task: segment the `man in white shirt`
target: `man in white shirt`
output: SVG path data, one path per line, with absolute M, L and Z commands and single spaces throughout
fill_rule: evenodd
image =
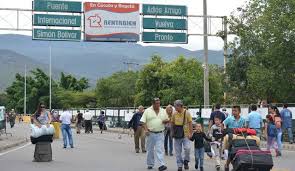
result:
M 93 133 L 92 124 L 92 120 L 93 114 L 88 111 L 90 110 L 86 110 L 86 113 L 83 114 L 83 116 L 85 124 L 85 133 L 91 133 L 89 132 Z
M 74 148 L 73 143 L 72 133 L 70 125 L 71 123 L 72 115 L 69 111 L 65 110 L 64 110 L 60 117 L 60 120 L 62 124 L 61 127 L 63 137 L 64 147 L 65 148 L 67 148 L 67 140 L 69 140 L 69 145 L 72 147 L 70 148 Z

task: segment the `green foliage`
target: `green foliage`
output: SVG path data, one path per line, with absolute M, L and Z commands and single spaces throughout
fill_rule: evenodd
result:
M 57 83 L 52 79 L 52 108 L 61 108 L 81 106 L 86 106 L 95 104 L 96 102 L 93 94 L 87 92 L 83 95 L 82 90 L 88 87 L 88 80 L 84 78 L 78 80 L 70 75 L 65 75 L 62 73 L 63 78 L 61 79 L 62 85 Z M 40 69 L 36 69 L 31 72 L 30 76 L 27 76 L 27 113 L 33 113 L 36 109 L 37 105 L 41 102 L 45 103 L 48 107 L 49 101 L 49 76 Z M 8 109 L 16 109 L 16 111 L 20 113 L 23 112 L 24 102 L 24 76 L 16 73 L 15 80 L 11 86 L 6 89 L 7 97 L 9 99 L 6 105 Z M 64 85 L 68 85 L 67 87 Z
M 154 56 L 151 63 L 146 65 L 145 66 L 140 73 L 140 75 L 136 85 L 137 89 L 136 101 L 135 102 L 138 106 L 139 104 L 146 105 L 150 105 L 151 101 L 153 97 L 160 97 L 163 104 L 165 105 L 172 104 L 177 99 L 182 99 L 186 105 L 197 105 L 203 103 L 203 71 L 202 64 L 195 59 L 187 59 L 181 56 L 176 59 L 176 60 L 169 63 L 164 62 L 159 56 Z M 215 102 L 221 100 L 222 96 L 223 88 L 222 84 L 223 80 L 222 72 L 218 71 L 221 70 L 216 66 L 210 66 L 212 69 L 212 74 L 209 79 L 212 88 L 211 91 L 212 95 L 210 99 L 211 102 Z
M 138 72 L 118 72 L 116 73 L 115 73 L 111 76 L 107 78 L 103 78 L 99 80 L 98 80 L 95 92 L 96 92 L 97 102 L 98 102 L 98 106 L 105 107 L 113 106 L 114 107 L 133 106 L 134 104 L 135 88 L 135 84 L 138 76 Z
M 1 93 L 0 94 L 0 106 L 6 106 L 8 102 L 9 98 L 8 100 L 7 94 Z
M 244 102 L 248 103 L 257 102 L 258 99 L 265 99 L 271 102 L 282 102 L 286 101 L 293 102 L 295 101 L 294 93 L 295 85 L 295 59 L 294 55 L 295 49 L 295 12 L 295 0 L 269 0 L 265 1 L 257 0 L 250 0 L 247 6 L 238 13 L 238 15 L 232 17 L 230 21 L 230 29 L 239 37 L 231 43 L 232 53 L 228 69 L 228 75 L 230 80 L 231 94 L 232 98 L 238 102 Z
M 85 89 L 89 88 L 89 86 L 88 79 L 87 79 L 84 77 L 80 79 L 79 80 L 74 77 L 75 76 L 69 75 L 65 75 L 62 71 L 60 81 L 60 87 L 66 90 L 78 91 L 82 92 Z

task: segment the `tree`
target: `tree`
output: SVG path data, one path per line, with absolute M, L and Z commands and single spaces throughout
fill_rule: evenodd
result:
M 238 36 L 231 44 L 231 52 L 232 52 L 227 73 L 230 81 L 231 92 L 231 96 L 239 102 L 253 103 L 260 99 L 266 99 L 270 102 L 282 102 L 286 101 L 295 102 L 295 97 L 289 92 L 293 92 L 295 87 L 294 80 L 295 82 L 295 60 L 294 56 L 295 50 L 295 21 L 294 23 L 295 16 L 294 12 L 295 8 L 295 1 L 291 0 L 250 0 L 244 9 L 240 10 L 239 14 L 231 17 L 230 24 L 230 30 Z
M 96 92 L 97 101 L 99 106 L 103 107 L 107 107 L 111 106 L 116 107 L 120 107 L 133 106 L 134 104 L 135 88 L 135 84 L 139 73 L 130 71 L 128 72 L 119 72 L 115 73 L 109 77 L 98 80 L 95 92 Z
M 85 89 L 89 88 L 89 86 L 88 79 L 87 79 L 84 77 L 83 77 L 80 79 L 79 80 L 74 77 L 75 76 L 69 75 L 65 75 L 62 71 L 60 81 L 60 87 L 61 87 L 66 90 L 79 91 L 81 92 Z
M 8 99 L 7 94 L 3 93 L 0 93 L 0 106 L 6 106 L 8 102 Z
M 178 99 L 182 99 L 186 105 L 198 105 L 203 103 L 203 71 L 202 64 L 193 58 L 187 59 L 182 56 L 179 57 L 175 60 L 169 63 L 164 62 L 159 56 L 154 56 L 151 63 L 144 66 L 140 73 L 139 78 L 137 82 L 137 87 L 136 104 L 150 105 L 151 99 L 154 97 L 160 97 L 163 105 L 173 104 L 174 101 Z M 212 102 L 220 101 L 222 99 L 223 87 L 223 75 L 220 68 L 209 65 L 212 70 L 209 78 L 211 90 L 210 91 L 211 95 L 209 100 Z

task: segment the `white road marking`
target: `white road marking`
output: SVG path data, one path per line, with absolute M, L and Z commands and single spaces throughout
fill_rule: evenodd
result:
M 30 143 L 28 143 L 20 147 L 18 147 L 14 149 L 1 153 L 0 152 L 0 156 L 2 156 L 9 153 L 19 150 L 28 146 L 32 144 Z

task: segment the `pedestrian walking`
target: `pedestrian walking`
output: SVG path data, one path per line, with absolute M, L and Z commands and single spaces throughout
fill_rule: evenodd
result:
M 260 138 L 261 134 L 261 129 L 263 124 L 263 120 L 261 114 L 257 112 L 257 106 L 255 105 L 251 105 L 251 111 L 248 115 L 246 123 L 246 127 L 249 128 L 254 129 L 256 132 L 256 136 Z
M 101 111 L 101 112 L 98 118 L 98 123 L 101 133 L 102 134 L 105 127 L 105 123 L 106 119 L 104 112 L 105 111 Z
M 92 124 L 92 120 L 93 114 L 88 111 L 90 110 L 86 110 L 86 111 L 83 115 L 84 120 L 85 124 L 85 133 L 93 133 Z
M 165 124 L 169 122 L 168 117 L 165 111 L 165 110 L 160 107 L 160 99 L 158 98 L 154 98 L 152 104 L 152 106 L 145 110 L 145 111 L 140 121 L 144 124 L 143 125 L 146 135 L 147 141 L 147 165 L 149 170 L 153 169 L 155 165 L 155 160 L 154 155 L 156 155 L 156 158 L 160 165 L 161 166 L 157 169 L 160 171 L 168 170 L 167 169 L 166 165 L 165 167 L 164 157 L 164 153 L 163 149 L 164 143 L 164 136 L 163 132 L 165 128 Z
M 33 163 L 34 162 L 47 162 L 52 161 L 52 153 L 51 142 L 49 141 L 47 142 L 37 142 L 35 146 L 34 157 Z M 46 110 L 45 104 L 41 103 L 40 103 L 37 108 L 36 112 L 35 113 L 32 117 L 33 123 L 39 128 L 41 128 L 44 124 L 48 129 L 50 126 L 50 124 L 52 120 L 50 112 Z
M 212 126 L 210 130 L 210 134 L 209 134 L 212 139 L 211 146 L 212 152 L 216 162 L 215 166 L 217 171 L 219 171 L 221 168 L 221 160 L 222 150 L 222 146 L 223 130 L 222 119 L 220 115 L 215 115 L 214 119 L 214 123 L 216 124 L 212 125 Z
M 278 151 L 277 155 L 280 156 L 282 156 L 282 121 L 279 110 L 278 109 L 276 106 L 270 106 L 269 110 L 270 114 L 270 115 L 272 118 L 274 122 L 276 129 L 276 135 L 277 135 L 276 139 L 278 146 Z
M 190 148 L 191 144 L 190 140 L 192 136 L 192 130 L 193 132 L 192 123 L 192 117 L 190 113 L 185 108 L 184 110 L 183 102 L 180 100 L 176 100 L 174 104 L 174 105 L 176 112 L 173 114 L 171 124 L 172 122 L 173 131 L 174 143 L 174 147 L 176 156 L 176 160 L 178 169 L 178 171 L 182 171 L 183 165 L 185 170 L 189 170 L 190 154 Z M 182 154 L 182 150 L 184 150 L 184 159 L 182 155 Z
M 229 115 L 229 113 L 228 113 L 226 108 L 225 107 L 222 109 L 222 114 L 223 112 L 225 116 L 225 120 Z
M 68 110 L 64 110 L 62 114 L 61 112 L 60 120 L 62 124 L 61 127 L 63 138 L 63 148 L 67 148 L 68 142 L 69 142 L 70 147 L 73 148 L 74 148 L 73 142 L 72 133 L 70 125 L 71 125 L 72 115 Z
M 59 139 L 60 135 L 60 130 L 61 132 L 60 128 L 61 126 L 59 116 L 60 118 L 60 116 L 57 111 L 53 111 L 52 114 L 52 122 L 51 122 L 54 127 L 55 131 L 53 138 L 55 139 Z
M 277 141 L 276 138 L 277 140 L 277 131 L 274 121 L 273 117 L 270 114 L 266 116 L 266 121 L 265 130 L 266 136 L 265 136 L 267 140 L 267 150 L 271 150 L 273 148 L 275 150 L 276 154 L 276 156 L 279 156 L 279 153 Z
M 79 134 L 81 133 L 82 126 L 83 120 L 83 115 L 78 109 L 76 117 L 76 133 Z
M 226 118 L 223 122 L 224 126 L 227 128 L 244 128 L 246 123 L 246 121 L 241 115 L 240 117 L 241 111 L 241 110 L 240 106 L 233 106 L 232 109 L 232 115 Z
M 202 124 L 198 123 L 197 123 L 195 127 L 195 131 L 192 136 L 191 141 L 194 141 L 195 153 L 195 169 L 201 168 L 200 169 L 200 171 L 203 171 L 204 169 L 204 152 L 205 154 L 204 142 L 205 140 L 209 142 L 211 142 L 211 139 L 208 137 L 206 135 L 203 131 L 202 128 Z
M 241 107 L 236 105 L 232 107 L 232 115 L 228 116 L 223 122 L 223 126 L 227 129 L 238 128 L 244 128 L 246 123 L 246 120 L 242 117 L 240 116 L 241 112 Z M 229 170 L 229 165 L 231 161 L 231 159 L 229 158 L 227 158 L 225 166 L 225 169 L 226 171 Z M 226 157 L 228 157 L 228 148 L 224 148 L 224 152 Z M 223 144 L 224 146 L 224 143 Z
M 16 117 L 16 113 L 14 109 L 13 108 L 9 114 L 9 116 L 8 116 L 11 128 L 13 128 L 15 124 Z
M 131 120 L 130 120 L 128 124 L 128 128 L 133 128 L 134 134 L 134 139 L 135 149 L 136 153 L 139 153 L 140 149 L 139 142 L 141 142 L 141 147 L 142 153 L 146 153 L 145 142 L 145 134 L 144 129 L 140 121 L 144 112 L 144 108 L 143 106 L 139 106 L 138 108 L 138 112 L 137 112 L 133 115 Z
M 165 126 L 164 137 L 165 135 L 164 143 L 165 155 L 168 156 L 168 151 L 170 156 L 173 156 L 173 141 L 172 130 L 171 121 L 173 113 L 173 109 L 172 105 L 168 105 L 166 108 L 166 112 L 168 116 L 169 120 L 169 121 Z
M 287 131 L 288 135 L 289 143 L 292 144 L 293 144 L 294 140 L 293 137 L 293 133 L 292 129 L 293 131 L 292 120 L 292 114 L 291 110 L 288 109 L 288 105 L 286 102 L 283 106 L 283 110 L 280 113 L 282 120 L 282 126 L 283 130 Z
M 224 113 L 220 111 L 221 107 L 221 106 L 220 104 L 216 104 L 215 106 L 215 110 L 211 113 L 209 121 L 209 128 L 210 130 L 211 126 L 215 124 L 214 119 L 216 115 L 218 115 L 220 119 L 221 117 L 222 119 L 222 123 L 226 118 Z

